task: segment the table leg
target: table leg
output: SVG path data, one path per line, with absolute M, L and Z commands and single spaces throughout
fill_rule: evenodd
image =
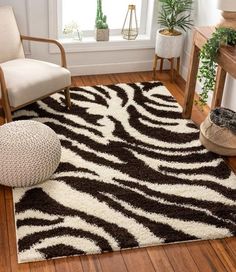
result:
M 154 81 L 156 78 L 156 70 L 157 66 L 158 56 L 155 54 L 153 65 L 153 77 Z
M 192 109 L 193 105 L 194 96 L 196 85 L 198 71 L 199 63 L 199 54 L 200 50 L 194 43 L 192 49 L 190 63 L 190 67 L 187 79 L 184 101 L 183 110 L 182 114 L 184 118 L 189 119 L 191 118 Z
M 177 76 L 179 76 L 180 68 L 180 57 L 178 57 L 177 60 Z
M 174 60 L 175 60 L 173 57 L 171 60 L 170 58 L 171 68 L 171 82 L 175 81 L 174 80 Z
M 160 72 L 164 71 L 163 70 L 164 59 L 162 58 L 161 57 L 160 68 Z
M 216 79 L 216 83 L 213 97 L 211 107 L 213 109 L 217 107 L 220 107 L 221 105 L 223 94 L 225 84 L 226 76 L 226 71 L 220 66 L 218 66 Z

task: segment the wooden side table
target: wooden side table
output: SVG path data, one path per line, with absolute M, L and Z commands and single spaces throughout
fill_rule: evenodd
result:
M 200 51 L 203 46 L 212 35 L 215 29 L 214 27 L 198 27 L 200 28 L 195 28 L 190 63 L 189 71 L 187 79 L 185 94 L 184 104 L 183 109 L 183 117 L 187 119 L 191 118 L 194 96 L 196 85 L 198 71 L 199 65 L 199 57 Z M 236 79 L 236 48 L 230 47 L 224 47 L 220 49 L 219 56 L 217 60 L 218 66 L 217 72 L 216 83 L 211 108 L 219 107 L 221 104 L 224 90 L 226 75 L 228 73 Z
M 157 68 L 158 60 L 160 60 L 160 72 L 164 71 L 163 70 L 164 58 L 160 57 L 159 56 L 155 54 L 153 65 L 153 78 L 155 81 L 156 77 L 156 72 Z M 171 82 L 175 81 L 174 80 L 174 70 L 175 58 L 169 58 L 171 59 L 166 59 L 170 62 L 171 66 Z M 177 58 L 177 68 L 176 66 L 177 75 L 179 74 L 180 64 L 180 58 L 181 57 Z

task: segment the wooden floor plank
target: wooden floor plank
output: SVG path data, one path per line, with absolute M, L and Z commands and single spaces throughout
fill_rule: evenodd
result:
M 60 258 L 58 259 L 54 259 L 54 263 L 55 269 L 56 272 L 71 272 L 69 265 L 67 261 L 67 258 Z
M 215 271 L 222 272 L 227 271 L 225 267 L 218 257 L 211 245 L 208 241 L 200 241 L 202 242 L 190 243 L 186 243 L 186 246 L 197 266 L 199 270 L 199 271 L 206 272 L 210 272 Z
M 11 271 L 10 260 L 10 251 L 8 239 L 7 219 L 6 215 L 5 198 L 4 187 L 2 186 L 0 186 L 0 272 L 9 272 Z
M 70 270 L 68 271 L 73 272 L 83 272 L 82 264 L 81 262 L 81 258 L 79 257 L 69 257 L 71 258 L 67 258 L 67 262 Z
M 155 270 L 151 260 L 146 250 L 147 249 L 142 248 L 144 249 L 125 250 L 121 252 L 125 262 L 128 272 L 151 272 L 155 272 Z
M 200 271 L 197 266 L 195 262 L 189 252 L 185 243 L 180 243 L 182 244 L 172 244 L 163 246 L 166 254 L 175 272 L 198 272 Z
M 102 269 L 103 272 L 128 272 L 123 258 L 120 252 L 115 252 L 113 253 L 109 253 L 98 255 L 99 259 Z
M 81 256 L 81 260 L 82 266 L 84 272 L 102 272 L 102 268 L 97 255 L 90 255 L 86 256 Z
M 159 246 L 155 247 L 151 247 L 147 248 L 147 251 L 149 255 L 156 272 L 174 272 L 174 270 L 164 250 L 163 246 Z
M 215 251 L 217 255 L 220 259 L 222 263 L 223 263 L 227 270 L 227 271 L 234 272 L 236 271 L 236 258 L 235 260 L 234 255 L 232 252 L 228 247 L 226 242 L 225 242 L 223 238 L 222 240 L 214 240 L 210 241 L 210 243 L 212 247 Z
M 236 239 L 233 237 L 225 239 L 227 245 L 230 249 L 234 255 L 234 258 L 236 258 Z
M 11 266 L 12 270 L 12 272 L 30 272 L 30 267 L 28 263 L 22 264 L 18 264 L 17 259 L 16 239 L 15 227 L 13 202 L 12 197 L 12 191 L 9 187 L 5 187 L 5 196 L 7 215 L 7 216 L 8 238 L 10 247 L 10 261 L 9 265 Z
M 35 262 L 30 263 L 30 272 L 56 272 L 55 266 L 54 265 L 54 261 L 52 260 L 47 260 L 49 261 Z

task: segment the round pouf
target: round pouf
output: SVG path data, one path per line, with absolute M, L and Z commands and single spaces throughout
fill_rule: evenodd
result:
M 49 127 L 39 122 L 26 120 L 28 121 L 16 121 L 0 126 L 0 184 L 15 187 L 22 187 L 31 186 L 46 180 L 50 178 L 57 168 L 59 164 L 61 156 L 61 146 L 60 141 L 56 133 Z
M 236 113 L 229 109 L 221 108 L 217 108 L 212 111 L 207 117 L 200 127 L 200 140 L 203 145 L 209 150 L 220 155 L 227 156 L 236 156 Z

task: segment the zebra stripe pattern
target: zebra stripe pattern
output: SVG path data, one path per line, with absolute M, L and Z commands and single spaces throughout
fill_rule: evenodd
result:
M 62 155 L 61 162 L 57 171 L 50 180 L 31 188 L 15 188 L 13 192 L 15 207 L 15 215 L 18 244 L 18 255 L 19 263 L 65 256 L 96 253 L 175 242 L 202 239 L 212 239 L 232 236 L 236 234 L 236 176 L 219 156 L 207 151 L 199 142 L 199 131 L 192 121 L 183 119 L 181 115 L 181 108 L 165 87 L 159 82 L 138 83 L 88 87 L 73 87 L 71 93 L 73 108 L 69 111 L 65 110 L 63 94 L 59 93 L 24 108 L 15 113 L 15 120 L 30 119 L 44 123 L 52 128 L 59 136 L 62 146 Z

